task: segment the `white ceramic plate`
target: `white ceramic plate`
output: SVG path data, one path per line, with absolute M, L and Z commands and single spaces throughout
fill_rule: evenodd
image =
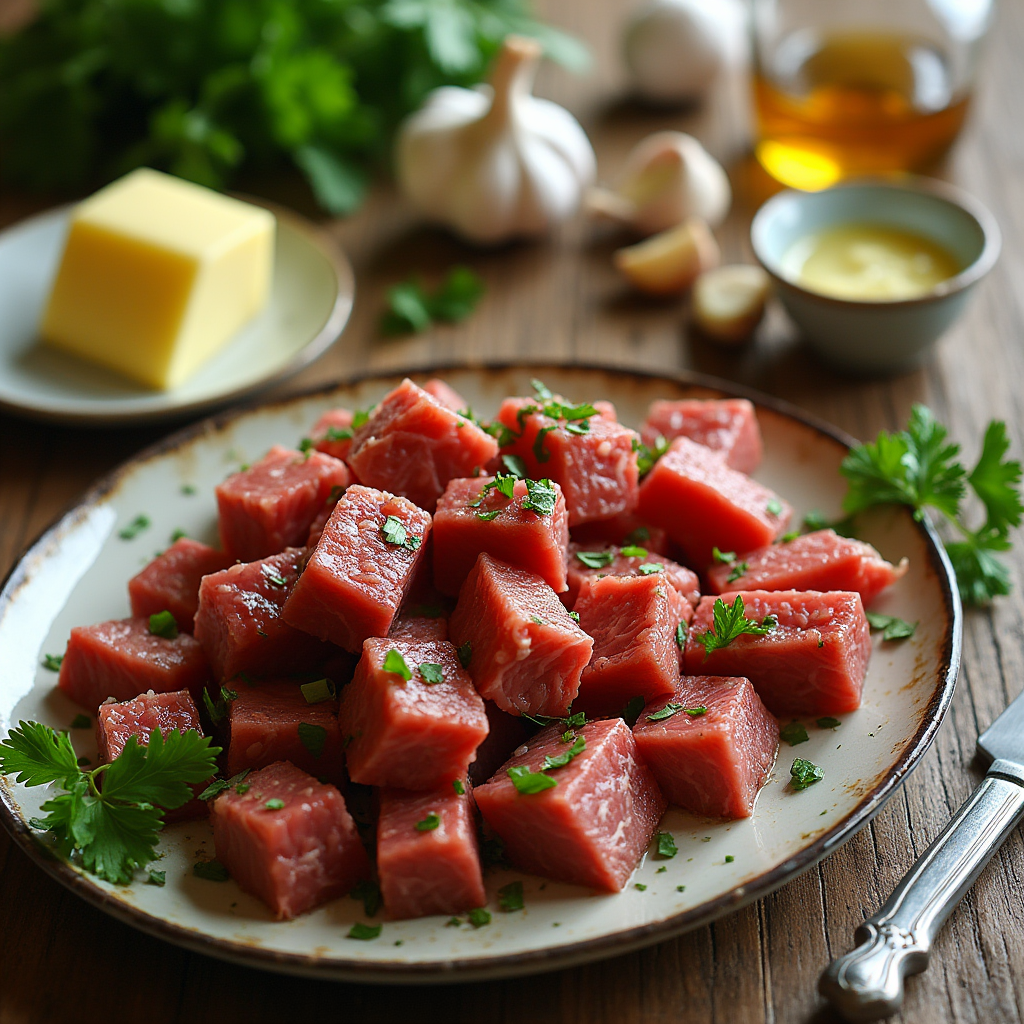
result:
M 838 847 L 878 811 L 930 744 L 951 697 L 959 660 L 961 617 L 948 563 L 934 535 L 902 509 L 874 517 L 864 534 L 891 561 L 908 555 L 911 568 L 876 607 L 920 624 L 911 640 L 886 645 L 876 638 L 861 707 L 833 731 L 806 721 L 811 739 L 797 748 L 785 747 L 750 820 L 713 823 L 670 809 L 661 826 L 674 834 L 680 853 L 669 861 L 648 854 L 623 892 L 613 896 L 508 871 L 487 876 L 493 922 L 484 928 L 446 927 L 443 916 L 385 924 L 380 938 L 369 942 L 346 939 L 351 923 L 364 919 L 359 903 L 344 898 L 289 923 L 275 923 L 261 903 L 227 884 L 200 880 L 189 871 L 199 852 L 214 853 L 207 822 L 169 827 L 160 843 L 167 887 L 107 885 L 50 855 L 45 838 L 27 827 L 47 792 L 0 782 L 0 817 L 29 855 L 64 884 L 115 916 L 176 943 L 231 960 L 293 972 L 368 981 L 444 981 L 529 973 L 621 953 L 700 925 L 780 886 Z M 41 667 L 42 654 L 62 652 L 72 626 L 128 615 L 126 582 L 180 527 L 199 538 L 215 537 L 214 485 L 241 462 L 256 459 L 274 442 L 295 443 L 323 411 L 335 405 L 366 408 L 397 383 L 399 377 L 368 377 L 351 384 L 211 419 L 171 437 L 113 472 L 36 543 L 9 577 L 0 599 L 0 736 L 21 718 L 66 727 L 80 710 L 55 689 L 55 675 Z M 694 376 L 662 378 L 613 370 L 536 367 L 438 370 L 482 414 L 492 413 L 504 395 L 528 393 L 529 379 L 537 376 L 573 400 L 612 398 L 624 423 L 639 424 L 651 399 L 738 392 Z M 836 515 L 845 488 L 837 470 L 846 449 L 844 437 L 771 400 L 747 393 L 757 402 L 766 458 L 757 476 L 793 503 L 799 516 L 813 508 Z M 794 754 L 824 767 L 824 781 L 798 794 L 786 786 Z M 495 890 L 515 877 L 523 879 L 527 909 L 514 913 L 497 912 Z M 118 538 L 118 529 L 144 511 L 154 524 L 130 542 Z M 71 733 L 78 752 L 92 757 L 96 748 L 88 730 Z
M 290 377 L 317 358 L 338 338 L 348 318 L 354 295 L 354 279 L 348 260 L 325 235 L 304 219 L 279 208 L 272 208 L 278 220 L 274 275 L 268 306 L 236 335 L 232 341 L 180 387 L 166 392 L 150 390 L 112 372 L 38 343 L 37 328 L 62 254 L 70 207 L 62 207 L 28 219 L 0 233 L 0 409 L 56 422 L 113 425 L 189 416 L 223 405 Z

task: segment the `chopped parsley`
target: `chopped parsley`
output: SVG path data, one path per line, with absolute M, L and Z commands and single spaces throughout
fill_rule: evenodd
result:
M 222 686 L 220 690 L 220 694 L 216 702 L 212 699 L 208 690 L 203 689 L 203 703 L 214 725 L 218 724 L 228 716 L 230 703 L 237 698 L 237 692 Z
M 687 632 L 686 625 L 682 620 L 677 625 L 675 632 L 675 640 L 677 645 L 680 650 L 685 650 L 687 638 Z
M 633 450 L 638 453 L 638 472 L 640 477 L 646 476 L 653 468 L 656 463 L 669 449 L 670 443 L 664 436 L 658 435 L 653 445 L 649 446 L 637 439 L 633 439 Z
M 547 434 L 557 429 L 557 426 L 543 426 L 538 431 L 533 444 L 533 453 L 538 462 L 542 463 L 547 462 L 550 458 L 550 452 L 545 449 L 544 442 Z
M 646 548 L 635 545 L 627 545 L 620 548 L 620 554 L 625 557 L 647 558 L 650 554 Z
M 277 798 L 271 798 L 265 802 L 264 807 L 268 810 L 280 810 L 285 807 L 285 803 L 283 799 Z
M 215 882 L 226 882 L 230 877 L 228 870 L 222 863 L 214 859 L 209 860 L 199 860 L 194 863 L 193 868 L 193 875 L 199 878 Z
M 912 637 L 916 629 L 917 623 L 909 623 L 896 617 L 870 612 L 865 612 L 870 628 L 882 631 L 882 640 L 891 641 L 906 639 Z
M 460 779 L 456 779 L 452 781 L 452 785 L 455 793 L 458 795 L 464 795 L 466 791 L 464 783 Z
M 313 439 L 309 437 L 302 437 L 298 444 L 298 450 L 308 458 L 316 446 Z
M 748 571 L 749 567 L 748 563 L 745 561 L 739 561 L 734 564 L 727 578 L 727 582 L 734 582 L 742 577 Z
M 327 739 L 327 730 L 322 726 L 304 722 L 300 722 L 297 728 L 298 738 L 314 759 L 320 759 Z
M 658 563 L 645 563 L 638 566 L 638 571 L 642 576 L 646 576 L 663 572 L 665 567 Z
M 636 544 L 649 542 L 651 536 L 649 527 L 644 526 L 639 526 L 623 539 L 623 543 L 628 546 Z
M 278 574 L 271 572 L 263 574 L 267 581 L 273 586 L 280 588 L 286 587 L 288 584 L 288 580 L 284 577 Z
M 545 756 L 541 769 L 543 771 L 564 767 L 570 763 L 575 757 L 586 749 L 586 739 L 582 736 L 578 736 L 570 749 L 560 754 L 554 756 L 550 755 Z
M 468 668 L 472 657 L 472 646 L 470 641 L 467 641 L 457 648 L 457 653 L 461 664 L 464 668 Z
M 506 454 L 501 457 L 504 465 L 511 475 L 518 479 L 525 479 L 527 476 L 527 468 L 522 458 L 510 454 Z
M 197 489 L 193 485 L 187 484 L 183 484 L 180 488 L 180 493 L 185 496 L 193 496 L 197 493 Z
M 659 832 L 657 836 L 657 852 L 659 856 L 668 859 L 675 857 L 678 853 L 678 849 L 673 836 L 671 833 Z
M 329 427 L 324 435 L 324 439 L 331 442 L 335 442 L 352 439 L 354 435 L 353 429 L 349 428 Z
M 790 746 L 794 746 L 809 740 L 809 735 L 804 725 L 798 721 L 795 720 L 780 729 L 780 738 Z
M 128 524 L 119 531 L 118 536 L 124 540 L 132 540 L 151 526 L 151 520 L 146 514 L 139 514 Z
M 173 544 L 180 540 L 188 537 L 187 533 L 184 529 L 176 528 L 170 536 L 170 542 Z
M 435 685 L 444 682 L 444 676 L 443 667 L 437 663 L 424 662 L 418 665 L 418 673 L 425 683 Z
M 607 566 L 613 562 L 616 556 L 613 548 L 602 552 L 590 551 L 577 551 L 575 556 L 581 563 L 589 568 L 602 568 Z
M 635 883 L 634 886 L 635 889 L 642 892 L 647 890 L 648 886 L 642 883 Z
M 168 610 L 149 615 L 148 630 L 150 634 L 169 640 L 177 639 L 179 632 L 174 615 Z
M 237 793 L 242 796 L 250 787 L 242 781 L 252 770 L 247 768 L 227 780 L 216 779 L 212 782 L 200 793 L 198 798 L 203 801 L 207 801 L 217 796 L 232 786 L 235 787 Z
M 326 677 L 306 683 L 301 684 L 300 689 L 307 703 L 313 705 L 335 698 L 336 694 L 336 689 L 332 681 Z
M 70 724 L 70 728 L 78 730 L 91 728 L 92 720 L 90 716 L 83 713 L 78 713 Z
M 670 718 L 683 709 L 683 705 L 678 703 L 668 702 L 662 709 L 647 716 L 647 721 L 658 721 Z
M 783 511 L 783 507 L 780 501 L 774 498 L 772 498 L 767 502 L 766 509 L 769 514 L 776 517 L 782 516 Z
M 524 900 L 523 883 L 519 881 L 513 881 L 498 889 L 498 905 L 500 910 L 507 913 L 518 911 L 524 909 L 525 904 Z
M 489 522 L 495 520 L 500 514 L 502 510 L 498 509 L 493 511 L 477 512 L 476 517 L 481 520 Z
M 808 760 L 797 758 L 792 762 L 790 784 L 795 791 L 803 790 L 823 779 L 825 771 Z
M 766 615 L 760 623 L 745 618 L 742 595 L 737 595 L 731 606 L 727 606 L 721 598 L 717 598 L 713 607 L 713 628 L 696 638 L 705 648 L 705 659 L 714 651 L 726 647 L 738 637 L 745 634 L 760 636 L 766 635 L 778 624 L 774 615 Z
M 441 823 L 440 816 L 435 812 L 429 812 L 426 817 L 415 824 L 415 829 L 420 832 L 432 831 L 437 829 Z
M 524 764 L 508 768 L 507 773 L 517 791 L 521 795 L 532 795 L 557 786 L 557 780 L 543 773 L 531 772 Z
M 387 309 L 381 317 L 381 331 L 388 335 L 425 332 L 436 322 L 458 322 L 468 318 L 485 292 L 484 281 L 467 266 L 459 265 L 450 269 L 442 283 L 432 291 L 428 291 L 415 276 L 389 287 L 387 294 Z
M 356 410 L 353 416 L 352 426 L 353 430 L 358 429 L 369 421 L 370 415 L 375 409 L 375 407 L 371 407 L 365 410 Z
M 553 514 L 557 500 L 557 493 L 551 479 L 544 478 L 539 480 L 526 479 L 527 497 L 522 504 L 522 508 L 534 512 L 539 515 L 549 515 Z
M 416 551 L 421 545 L 423 538 L 409 535 L 406 526 L 396 516 L 388 515 L 380 531 L 386 543 L 402 547 L 411 551 Z
M 166 884 L 166 871 L 149 870 L 146 882 L 151 885 L 161 887 Z
M 42 661 L 43 667 L 52 672 L 59 672 L 61 666 L 65 655 L 44 654 Z
M 625 706 L 621 715 L 628 725 L 632 726 L 635 725 L 645 705 L 645 698 L 641 695 L 637 695 L 630 699 Z
M 490 912 L 484 908 L 475 908 L 467 914 L 468 922 L 475 928 L 479 928 L 490 924 L 492 919 Z
M 380 935 L 382 930 L 382 924 L 371 925 L 361 922 L 356 922 L 350 928 L 346 935 L 347 938 L 362 941 L 369 941 L 377 939 Z
M 734 551 L 723 552 L 715 545 L 712 552 L 714 562 L 720 564 L 731 564 L 735 562 L 737 557 Z
M 816 723 L 819 728 L 826 729 L 834 729 L 842 725 L 841 721 L 833 717 L 824 717 L 817 719 Z
M 365 914 L 369 917 L 375 916 L 382 905 L 382 895 L 379 886 L 371 881 L 365 880 L 356 884 L 349 894 L 350 898 L 362 902 Z
M 727 855 L 723 858 L 725 863 L 733 863 L 736 858 L 732 855 Z
M 779 543 L 789 543 L 801 536 L 798 530 L 785 532 L 779 539 Z
M 409 667 L 401 653 L 393 647 L 385 656 L 382 667 L 384 671 L 399 675 L 406 681 L 411 680 L 412 674 Z
M 578 612 L 574 611 L 570 611 L 569 616 L 575 623 L 580 624 L 580 616 Z

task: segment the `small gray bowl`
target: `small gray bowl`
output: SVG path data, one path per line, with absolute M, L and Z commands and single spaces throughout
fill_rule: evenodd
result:
M 750 236 L 756 257 L 774 281 L 776 293 L 811 345 L 828 361 L 844 369 L 865 373 L 902 371 L 914 367 L 961 312 L 973 286 L 993 267 L 1002 241 L 995 219 L 983 205 L 962 191 L 944 183 L 920 178 L 905 182 L 853 182 L 817 192 L 784 191 L 769 199 L 754 216 Z M 857 222 L 905 229 L 934 241 L 950 252 L 962 270 L 918 298 L 891 301 L 836 298 L 807 290 L 783 272 L 783 257 L 793 243 L 810 233 L 830 226 Z

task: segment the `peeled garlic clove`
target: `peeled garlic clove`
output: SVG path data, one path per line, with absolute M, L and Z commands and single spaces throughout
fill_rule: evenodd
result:
M 613 257 L 614 264 L 636 289 L 652 295 L 671 295 L 686 291 L 700 274 L 718 265 L 720 261 L 720 250 L 707 224 L 698 218 L 691 218 L 679 225 L 637 244 L 617 250 Z
M 675 226 L 692 216 L 698 217 L 714 227 L 723 221 L 729 210 L 732 196 L 728 176 L 722 167 L 695 138 L 684 133 L 666 131 L 653 134 L 640 142 L 627 157 L 620 184 L 613 190 L 601 188 L 590 189 L 587 196 L 587 207 L 590 213 L 615 220 L 642 234 L 653 234 Z
M 589 140 L 576 120 L 562 106 L 531 96 L 532 84 L 542 49 L 535 40 L 511 36 L 506 39 L 487 86 L 472 90 L 450 87 L 435 89 L 427 98 L 423 107 L 400 127 L 396 142 L 396 173 L 401 190 L 419 212 L 476 243 L 498 243 L 512 238 L 542 235 L 578 210 L 583 189 L 594 179 L 595 159 Z
M 746 14 L 737 0 L 652 0 L 635 13 L 626 25 L 623 38 L 623 54 L 634 92 L 646 99 L 662 103 L 679 103 L 695 99 L 704 93 L 725 67 L 741 63 L 746 54 Z
M 702 333 L 715 340 L 728 345 L 740 344 L 751 336 L 763 317 L 769 288 L 769 277 L 761 267 L 746 265 L 732 265 L 709 270 L 698 277 L 694 284 L 691 309 L 693 322 Z

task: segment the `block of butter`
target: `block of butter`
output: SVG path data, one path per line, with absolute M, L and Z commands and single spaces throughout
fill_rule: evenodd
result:
M 113 370 L 155 389 L 171 389 L 185 381 L 267 303 L 272 271 L 276 219 L 269 211 L 144 167 L 112 183 L 78 205 L 73 212 L 63 256 L 39 332 L 46 343 Z

